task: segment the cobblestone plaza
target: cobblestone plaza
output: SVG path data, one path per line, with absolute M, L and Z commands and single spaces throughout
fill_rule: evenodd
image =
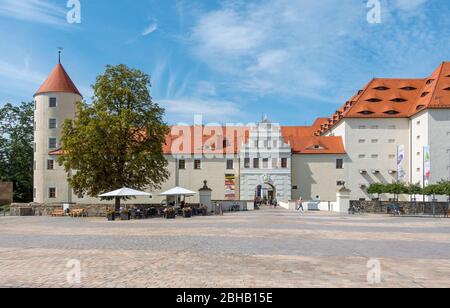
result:
M 323 213 L 308 213 L 304 216 L 283 210 L 264 209 L 260 211 L 229 214 L 223 217 L 197 217 L 189 219 L 164 220 L 160 219 L 120 222 L 108 222 L 100 218 L 0 217 L 0 287 L 230 287 L 234 288 L 263 287 L 450 287 L 450 219 L 442 219 L 375 216 L 352 216 Z M 370 270 L 367 266 L 372 259 L 381 264 L 381 284 L 369 284 L 367 277 Z M 80 283 L 67 280 L 71 260 L 80 261 L 81 277 Z

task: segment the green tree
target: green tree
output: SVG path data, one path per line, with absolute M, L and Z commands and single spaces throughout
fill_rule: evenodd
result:
M 421 195 L 423 192 L 423 190 L 419 182 L 415 184 L 408 184 L 410 185 L 406 186 L 406 190 L 405 193 L 413 197 L 415 200 L 417 195 Z
M 399 195 L 406 193 L 407 193 L 407 189 L 404 183 L 400 182 L 394 182 L 390 184 L 387 184 L 385 187 L 385 192 L 389 193 L 394 195 L 394 199 L 397 200 L 399 199 Z
M 0 181 L 9 181 L 14 183 L 14 202 L 31 202 L 33 197 L 33 125 L 34 104 L 31 102 L 24 102 L 17 106 L 11 104 L 7 104 L 0 108 Z
M 439 195 L 444 195 L 444 193 L 441 185 L 439 184 L 431 184 L 433 185 L 426 186 L 423 190 L 424 195 L 433 197 L 433 200 L 437 198 L 435 197 Z
M 380 195 L 387 192 L 386 189 L 386 185 L 381 183 L 373 183 L 368 187 L 367 192 L 372 195 L 377 194 L 377 197 L 379 201 L 380 199 Z
M 96 83 L 93 87 L 94 95 L 92 104 L 79 102 L 77 106 L 77 116 L 75 120 L 68 120 L 64 123 L 62 135 L 62 155 L 59 160 L 68 174 L 69 182 L 76 194 L 82 196 L 87 195 L 95 197 L 104 192 L 125 187 L 131 187 L 137 189 L 158 189 L 163 182 L 168 178 L 167 162 L 163 154 L 163 148 L 166 136 L 169 132 L 169 127 L 163 122 L 164 110 L 159 105 L 153 102 L 149 92 L 150 82 L 150 77 L 138 70 L 129 68 L 123 64 L 116 66 L 107 66 L 104 74 L 97 77 Z

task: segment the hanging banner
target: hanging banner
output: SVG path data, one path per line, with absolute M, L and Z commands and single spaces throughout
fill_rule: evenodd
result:
M 424 156 L 423 154 L 424 160 L 424 182 L 425 186 L 428 186 L 430 184 L 431 178 L 431 157 L 430 146 L 425 146 L 424 149 Z
M 226 175 L 225 178 L 225 197 L 228 198 L 235 198 L 236 196 L 236 179 L 235 175 Z
M 403 164 L 405 160 L 405 149 L 404 145 L 402 145 L 398 147 L 397 160 L 397 165 L 398 181 L 401 182 L 405 182 L 406 180 L 406 173 L 404 169 Z

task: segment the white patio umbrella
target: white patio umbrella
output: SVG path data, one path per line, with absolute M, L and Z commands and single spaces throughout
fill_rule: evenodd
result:
M 99 197 L 104 198 L 115 198 L 116 211 L 120 206 L 120 198 L 125 197 L 137 197 L 139 196 L 150 197 L 153 195 L 152 194 L 145 192 L 139 191 L 124 187 L 120 189 L 100 195 Z
M 176 187 L 160 194 L 161 196 L 165 196 L 167 197 L 172 196 L 176 197 L 176 206 L 178 206 L 178 197 L 181 196 L 188 197 L 196 195 L 196 192 L 180 187 Z

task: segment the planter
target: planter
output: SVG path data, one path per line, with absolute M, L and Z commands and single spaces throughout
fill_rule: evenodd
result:
M 166 219 L 174 219 L 176 218 L 176 214 L 174 213 L 166 213 L 165 216 Z
M 130 214 L 128 213 L 121 213 L 120 215 L 120 219 L 123 220 L 130 220 Z
M 183 213 L 184 218 L 191 218 L 192 216 L 192 212 L 188 213 L 184 212 L 186 213 Z
M 107 215 L 107 220 L 110 221 L 115 221 L 115 214 L 111 214 Z

